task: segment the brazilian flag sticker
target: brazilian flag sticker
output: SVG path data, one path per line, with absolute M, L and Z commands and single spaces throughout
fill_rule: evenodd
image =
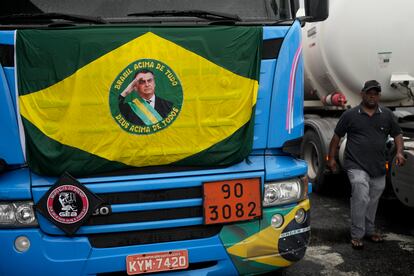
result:
M 45 175 L 60 175 L 65 171 L 76 177 L 129 168 L 161 165 L 182 166 L 210 166 L 234 164 L 246 158 L 252 149 L 253 140 L 254 110 L 257 97 L 261 55 L 262 27 L 251 26 L 171 27 L 76 27 L 35 30 L 17 30 L 15 47 L 18 103 L 25 136 L 25 146 L 27 163 L 34 172 Z

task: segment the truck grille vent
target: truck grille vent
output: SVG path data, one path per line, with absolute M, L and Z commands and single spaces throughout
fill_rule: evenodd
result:
M 109 224 L 130 223 L 141 222 L 166 220 L 199 217 L 203 217 L 202 207 L 188 207 L 184 208 L 164 209 L 156 210 L 140 211 L 120 213 L 113 213 L 108 216 L 101 216 L 91 217 L 85 225 L 104 225 Z
M 116 247 L 137 245 L 175 241 L 196 239 L 212 237 L 220 232 L 222 226 L 218 225 L 199 225 L 195 226 L 179 227 L 174 228 L 158 229 L 136 231 L 115 233 L 93 234 L 88 235 L 89 241 L 94 248 L 107 248 Z
M 177 189 L 159 190 L 145 191 L 125 192 L 101 194 L 97 195 L 107 203 L 112 205 L 115 204 L 141 203 L 159 201 L 176 200 L 194 198 L 202 198 L 202 187 L 200 186 L 198 187 L 176 188 Z
M 208 262 L 190 263 L 188 269 L 184 270 L 187 271 L 193 271 L 211 267 L 215 266 L 219 262 L 215 261 L 206 261 Z M 128 274 L 124 271 L 119 271 L 121 272 L 102 273 L 95 274 L 98 276 L 128 276 Z M 151 275 L 162 275 L 169 274 L 170 276 L 170 272 L 166 271 L 167 272 L 161 272 L 151 273 Z M 180 271 L 176 272 L 179 273 Z

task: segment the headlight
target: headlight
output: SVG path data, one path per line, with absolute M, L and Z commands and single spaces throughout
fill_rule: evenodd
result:
M 268 182 L 264 184 L 264 193 L 263 206 L 265 207 L 286 204 L 299 201 L 307 197 L 307 187 L 308 183 L 306 178 L 297 178 L 295 179 L 290 179 L 282 181 L 274 182 Z
M 0 202 L 0 228 L 17 227 L 30 227 L 38 225 L 33 207 L 33 202 Z

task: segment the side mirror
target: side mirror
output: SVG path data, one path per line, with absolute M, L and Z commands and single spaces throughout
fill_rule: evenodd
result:
M 314 22 L 323 21 L 328 18 L 329 14 L 329 0 L 306 0 L 304 1 L 305 7 L 305 21 L 308 22 Z

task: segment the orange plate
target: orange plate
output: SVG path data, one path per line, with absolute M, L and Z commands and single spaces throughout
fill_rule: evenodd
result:
M 150 273 L 155 272 L 177 270 L 184 269 L 188 268 L 189 264 L 188 259 L 188 250 L 175 250 L 175 251 L 151 253 L 130 255 L 126 257 L 127 275 L 133 275 L 145 273 Z
M 209 182 L 203 183 L 204 197 L 204 223 L 208 224 L 227 223 L 231 222 L 251 220 L 262 216 L 261 199 L 260 178 L 255 178 L 251 179 L 243 179 L 223 181 Z

